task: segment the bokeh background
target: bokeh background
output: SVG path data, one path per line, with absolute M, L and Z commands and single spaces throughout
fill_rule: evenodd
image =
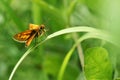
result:
M 21 32 L 28 29 L 29 24 L 31 23 L 41 25 L 39 24 L 43 24 L 45 25 L 47 30 L 49 30 L 45 33 L 48 35 L 55 32 L 65 28 L 77 26 L 90 26 L 95 28 L 102 29 L 109 31 L 115 38 L 118 42 L 119 45 L 119 39 L 120 27 L 119 29 L 120 21 L 120 9 L 119 11 L 120 5 L 119 6 L 120 1 L 118 0 L 0 0 L 0 80 L 7 80 L 13 68 L 17 62 L 29 47 L 27 49 L 24 44 L 20 43 L 19 43 L 13 40 L 12 38 L 16 33 Z M 46 42 L 38 47 L 28 55 L 19 67 L 13 77 L 13 80 L 56 80 L 59 71 L 64 58 L 66 54 L 74 43 L 74 40 L 71 34 L 66 34 L 68 35 L 64 35 L 57 37 L 56 37 Z M 103 41 L 94 39 L 89 39 L 91 40 L 87 40 L 82 43 L 82 47 L 83 51 L 90 47 L 97 46 L 102 46 L 106 47 L 110 55 L 111 61 L 116 70 L 117 76 L 119 76 L 120 68 L 119 56 L 120 56 L 118 47 L 117 49 L 113 44 L 107 44 Z M 68 64 L 67 68 L 63 77 L 63 80 L 82 80 L 81 77 L 81 69 L 80 60 L 76 50 L 72 56 Z M 38 40 L 43 40 L 47 37 L 45 35 L 41 38 L 38 38 Z M 79 37 L 83 34 L 78 34 Z M 34 45 L 34 40 L 31 45 Z

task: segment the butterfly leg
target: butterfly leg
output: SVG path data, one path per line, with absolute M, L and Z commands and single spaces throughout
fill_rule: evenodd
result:
M 36 37 L 34 41 L 35 45 L 38 44 L 38 38 Z

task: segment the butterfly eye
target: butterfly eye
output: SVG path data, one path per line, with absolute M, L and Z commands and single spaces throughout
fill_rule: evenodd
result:
M 42 25 L 40 29 L 43 29 Z
M 44 27 L 46 26 L 42 25 L 41 24 L 40 29 L 44 29 Z

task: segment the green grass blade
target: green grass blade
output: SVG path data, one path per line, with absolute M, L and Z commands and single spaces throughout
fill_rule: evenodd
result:
M 19 60 L 16 64 L 12 71 L 10 75 L 9 80 L 12 80 L 12 78 L 15 72 L 24 59 L 26 58 L 29 53 L 33 51 L 36 47 L 32 46 L 34 47 L 29 48 Z M 46 40 L 43 41 L 40 43 L 39 44 L 45 43 L 43 42 Z
M 15 72 L 21 63 L 30 52 L 31 52 L 32 48 L 29 48 L 19 60 L 12 71 L 10 75 L 9 80 L 12 80 L 12 78 Z
M 57 19 L 58 17 L 58 20 L 62 20 L 60 21 L 65 22 L 62 11 L 51 5 L 42 0 L 32 0 L 34 4 L 35 3 L 40 7 L 41 7 L 42 10 L 50 14 L 50 15 L 54 15 Z
M 69 18 L 72 13 L 78 1 L 79 0 L 75 0 L 71 2 L 68 8 L 67 14 Z
M 33 22 L 36 24 L 40 24 L 42 20 L 41 15 L 41 10 L 40 6 L 39 6 L 35 3 L 33 1 L 32 6 L 32 13 L 33 17 L 32 15 L 33 19 Z
M 110 36 L 108 36 L 108 33 L 104 31 L 94 28 L 85 26 L 76 26 L 78 27 L 73 27 L 64 29 L 56 32 L 48 36 L 46 39 L 50 39 L 57 36 L 64 34 L 76 32 L 89 32 L 97 34 L 101 34 L 101 36 L 105 36 L 107 37 L 105 38 L 110 38 Z M 105 35 L 103 35 L 103 34 L 104 34 Z
M 59 14 L 60 14 L 59 10 L 55 8 L 55 7 L 51 5 L 46 3 L 45 1 L 41 0 L 31 0 L 35 3 L 39 5 L 37 6 L 39 6 L 44 10 L 48 12 L 50 12 L 54 14 Z M 59 15 L 57 15 L 57 16 L 58 16 Z

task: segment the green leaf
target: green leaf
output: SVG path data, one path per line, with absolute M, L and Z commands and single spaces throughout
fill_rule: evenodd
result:
M 96 47 L 92 48 L 87 49 L 86 53 L 85 51 L 85 75 L 87 80 L 112 80 L 113 74 L 113 70 L 110 59 L 109 58 L 108 51 L 107 53 L 106 49 L 99 47 Z

